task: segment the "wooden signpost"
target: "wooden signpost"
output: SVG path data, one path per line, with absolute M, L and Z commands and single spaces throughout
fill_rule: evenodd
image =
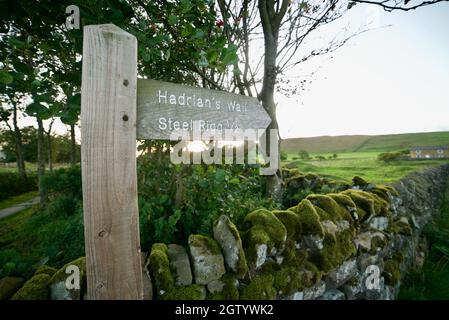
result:
M 171 131 L 180 129 L 191 131 L 193 122 L 204 124 L 204 129 L 265 129 L 271 121 L 257 99 L 228 93 L 151 80 L 137 80 L 137 41 L 135 37 L 112 24 L 86 26 L 84 30 L 83 51 L 81 117 L 81 150 L 83 201 L 88 299 L 143 299 L 143 279 L 140 248 L 139 223 L 137 196 L 136 139 L 169 139 Z
M 227 130 L 266 129 L 272 120 L 256 98 L 213 90 L 153 80 L 138 79 L 137 94 L 137 138 L 142 139 L 170 139 L 170 133 L 176 130 L 185 130 L 191 132 L 196 121 L 200 131 L 220 131 Z

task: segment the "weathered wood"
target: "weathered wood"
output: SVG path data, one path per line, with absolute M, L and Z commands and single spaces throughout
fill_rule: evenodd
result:
M 143 299 L 143 293 L 137 196 L 136 152 L 136 91 L 137 69 L 137 42 L 135 37 L 113 25 L 97 25 L 84 27 L 81 120 L 82 183 L 87 271 L 88 299 Z
M 169 139 L 171 132 L 178 129 L 192 131 L 193 121 L 200 121 L 200 125 L 204 124 L 201 131 L 217 132 L 227 129 L 265 129 L 272 121 L 256 98 L 219 91 L 153 80 L 139 79 L 137 93 L 137 139 Z

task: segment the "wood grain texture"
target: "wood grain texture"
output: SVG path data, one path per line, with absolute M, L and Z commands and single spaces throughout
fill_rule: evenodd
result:
M 136 99 L 137 61 L 137 39 L 114 25 L 94 25 L 84 27 L 81 116 L 81 136 L 83 204 L 87 268 L 87 281 L 88 299 L 143 299 L 142 275 L 138 217 L 136 159 Z
M 215 124 L 216 129 L 220 123 L 223 130 L 228 129 L 266 129 L 272 120 L 256 98 L 215 90 L 200 88 L 184 85 L 146 79 L 138 79 L 137 96 L 137 139 L 169 139 L 172 131 L 168 125 L 168 119 L 182 123 L 189 124 L 193 121 L 201 120 L 210 125 Z M 161 128 L 160 118 L 166 119 Z M 192 132 L 190 124 L 187 131 Z M 198 105 L 200 99 L 202 106 Z M 203 132 L 212 130 L 202 130 Z

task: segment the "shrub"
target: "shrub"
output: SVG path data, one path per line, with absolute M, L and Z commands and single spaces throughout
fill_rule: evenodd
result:
M 288 156 L 287 153 L 281 152 L 280 159 L 283 161 L 287 160 Z
M 400 152 L 385 152 L 387 153 L 382 153 L 378 155 L 377 160 L 383 162 L 388 163 L 399 160 L 404 155 Z
M 0 200 L 6 199 L 6 198 L 24 193 L 31 191 L 37 190 L 37 175 L 34 173 L 29 173 L 26 180 L 22 180 L 18 173 L 14 172 L 5 172 L 0 174 Z
M 309 160 L 310 158 L 310 156 L 308 152 L 304 150 L 300 150 L 298 153 L 299 158 L 305 160 Z

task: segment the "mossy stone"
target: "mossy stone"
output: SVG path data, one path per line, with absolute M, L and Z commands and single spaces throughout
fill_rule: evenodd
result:
M 168 247 L 164 244 L 153 244 L 152 248 L 148 262 L 147 267 L 151 271 L 152 278 L 155 282 L 156 291 L 159 297 L 170 291 L 174 288 L 174 278 L 170 269 L 168 255 L 167 257 Z
M 285 227 L 287 231 L 287 238 L 289 239 L 296 240 L 300 240 L 301 236 L 302 236 L 302 232 L 300 220 L 297 214 L 292 211 L 288 210 L 276 210 L 272 212 L 283 224 Z
M 401 279 L 400 268 L 400 264 L 397 260 L 393 259 L 389 259 L 384 262 L 384 268 L 383 275 L 385 279 L 385 282 L 387 285 L 394 286 L 399 283 L 400 279 Z
M 274 287 L 274 279 L 273 275 L 258 275 L 254 277 L 250 283 L 246 286 L 242 288 L 240 296 L 240 300 L 275 300 L 277 295 L 276 294 L 276 290 Z
M 0 300 L 6 300 L 13 296 L 17 291 L 21 288 L 25 281 L 25 279 L 18 277 L 5 277 L 1 279 L 0 280 Z
M 285 241 L 287 237 L 287 231 L 285 227 L 279 219 L 271 212 L 267 210 L 263 209 L 259 209 L 250 213 L 245 217 L 244 222 L 248 229 L 254 226 L 261 226 L 275 246 L 282 246 Z
M 68 263 L 61 268 L 55 273 L 53 275 L 50 280 L 51 296 L 51 300 L 80 300 L 82 297 L 85 282 L 86 278 L 86 261 L 85 257 L 81 257 L 77 259 Z M 76 266 L 79 271 L 79 277 L 80 285 L 79 289 L 67 289 L 66 284 L 66 280 L 70 277 L 71 273 L 66 273 L 66 270 L 69 270 L 69 266 Z
M 58 270 L 54 268 L 46 265 L 42 265 L 35 271 L 34 275 L 43 274 L 48 274 L 49 276 L 53 276 L 57 271 Z
M 234 273 L 240 279 L 244 278 L 248 270 L 246 259 L 240 234 L 236 227 L 226 215 L 223 215 L 214 222 L 213 231 L 215 240 L 220 244 L 228 270 Z
M 330 220 L 335 222 L 341 219 L 345 220 L 353 224 L 354 221 L 347 207 L 341 205 L 335 200 L 331 197 L 327 195 L 319 195 L 313 194 L 315 195 L 310 195 L 306 198 L 314 205 L 320 208 L 326 212 L 329 216 L 328 217 Z
M 39 274 L 34 276 L 25 283 L 13 296 L 10 300 L 46 300 L 49 298 L 50 290 L 49 286 L 49 282 L 51 278 L 48 274 Z
M 220 279 L 224 284 L 222 292 L 218 293 L 211 294 L 209 295 L 209 299 L 214 300 L 238 300 L 239 298 L 238 283 L 237 279 L 234 276 L 226 274 L 228 275 L 225 275 Z
M 364 179 L 359 176 L 354 176 L 352 179 L 353 185 L 360 186 L 360 187 L 364 187 L 369 184 L 368 183 L 365 179 Z
M 172 290 L 161 296 L 161 300 L 205 300 L 206 296 L 206 291 L 203 285 L 193 284 L 192 285 L 186 286 L 174 287 Z
M 304 198 L 297 206 L 290 209 L 291 210 L 298 214 L 298 216 L 301 226 L 303 235 L 308 235 L 315 236 L 324 237 L 324 231 L 322 226 L 320 222 L 320 217 L 317 212 L 312 203 L 308 200 Z
M 217 242 L 212 238 L 201 235 L 190 235 L 188 241 L 195 282 L 195 283 L 207 285 L 210 281 L 217 280 L 226 272 L 224 264 L 224 258 L 221 252 L 221 250 Z

